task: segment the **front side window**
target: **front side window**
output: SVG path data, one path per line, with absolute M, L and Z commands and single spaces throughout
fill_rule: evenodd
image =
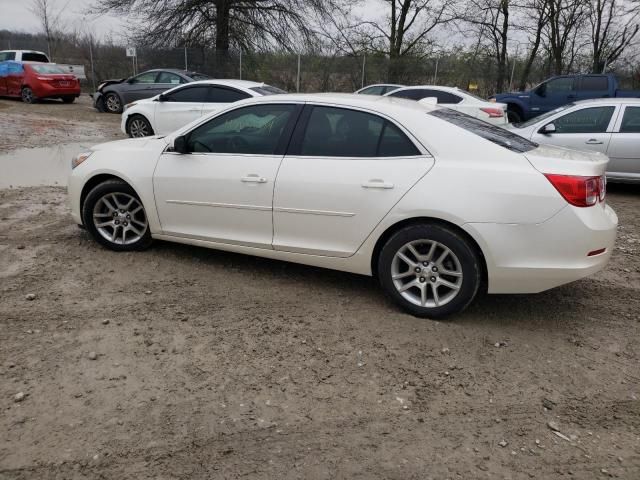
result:
M 593 107 L 577 110 L 555 119 L 552 123 L 556 126 L 556 133 L 605 133 L 612 117 L 615 107 L 611 106 L 604 106 L 600 107 Z
M 559 94 L 568 93 L 574 90 L 574 82 L 573 78 L 567 77 L 556 78 L 545 83 L 538 88 L 538 93 L 547 95 L 554 94 Z
M 8 74 L 20 74 L 24 72 L 24 68 L 22 64 L 14 62 L 9 62 L 8 67 Z
M 209 87 L 209 102 L 214 103 L 230 103 L 251 97 L 248 93 L 243 92 L 231 88 L 217 87 Z
M 306 156 L 337 157 L 379 157 L 420 155 L 419 151 L 404 133 L 385 119 L 375 115 L 359 111 L 340 108 L 315 106 L 312 111 L 301 143 L 300 154 Z
M 15 60 L 15 52 L 0 52 L 0 62 L 12 60 Z
M 620 132 L 625 133 L 640 133 L 640 107 L 633 107 L 627 106 L 625 110 L 620 129 Z
M 177 85 L 182 83 L 186 83 L 180 76 L 174 73 L 168 72 L 160 72 L 157 79 L 156 83 L 165 84 L 172 84 Z
M 140 74 L 132 79 L 132 83 L 141 84 L 151 84 L 156 83 L 157 72 L 148 72 Z
M 202 103 L 206 102 L 208 93 L 208 88 L 204 86 L 196 86 L 194 87 L 185 87 L 165 95 L 165 101 L 172 102 L 197 103 Z
M 471 116 L 448 108 L 441 108 L 428 113 L 428 114 L 446 121 L 454 125 L 477 135 L 489 141 L 512 151 L 519 153 L 524 153 L 538 147 L 538 144 L 530 141 L 512 132 L 500 127 L 493 125 Z
M 187 137 L 187 147 L 189 151 L 196 152 L 264 155 L 272 155 L 276 153 L 276 149 L 286 126 L 296 108 L 295 105 L 288 104 L 286 105 L 256 105 L 240 108 L 224 114 L 211 120 L 192 131 Z

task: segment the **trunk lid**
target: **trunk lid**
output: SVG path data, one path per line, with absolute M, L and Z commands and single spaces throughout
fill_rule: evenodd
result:
M 542 173 L 547 174 L 585 176 L 600 176 L 605 174 L 606 169 L 609 159 L 606 155 L 598 152 L 590 152 L 574 150 L 550 145 L 540 145 L 539 147 L 524 154 L 533 167 Z

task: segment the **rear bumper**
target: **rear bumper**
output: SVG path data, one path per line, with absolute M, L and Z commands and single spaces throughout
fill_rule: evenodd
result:
M 32 89 L 36 97 L 41 98 L 55 97 L 70 96 L 79 97 L 81 93 L 80 87 L 78 86 L 66 88 L 58 87 L 51 86 L 51 85 L 42 84 L 34 87 Z
M 463 227 L 480 242 L 487 264 L 489 293 L 535 293 L 550 289 L 588 276 L 604 268 L 611 256 L 615 240 L 618 220 L 614 211 L 609 207 L 600 205 L 588 208 L 573 207 L 568 205 L 552 218 L 540 224 L 517 225 L 503 224 L 467 224 Z M 589 253 L 604 248 L 605 252 L 588 257 Z

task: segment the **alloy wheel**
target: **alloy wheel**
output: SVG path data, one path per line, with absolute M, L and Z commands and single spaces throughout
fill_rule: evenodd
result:
M 433 308 L 440 307 L 449 303 L 457 296 L 462 286 L 463 277 L 462 266 L 457 256 L 445 245 L 439 242 L 425 239 L 408 242 L 396 252 L 391 263 L 391 276 L 393 284 L 400 295 L 409 302 L 420 307 Z
M 148 226 L 146 215 L 143 207 L 140 201 L 132 195 L 125 193 L 115 192 L 117 193 L 108 193 L 101 197 L 96 203 L 93 210 L 93 222 L 96 229 L 101 236 L 108 241 L 118 245 L 128 245 L 139 241 L 146 233 Z
M 119 99 L 116 95 L 112 94 L 108 94 L 105 100 L 107 110 L 111 112 L 118 112 L 120 109 L 120 101 Z
M 129 131 L 132 138 L 138 138 L 145 137 L 150 135 L 150 129 L 146 121 L 140 118 L 135 118 L 130 122 Z

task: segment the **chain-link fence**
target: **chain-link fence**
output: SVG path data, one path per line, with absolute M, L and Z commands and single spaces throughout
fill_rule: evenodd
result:
M 498 72 L 495 58 L 481 53 L 476 54 L 463 50 L 425 57 L 409 57 L 391 61 L 385 55 L 317 55 L 271 52 L 233 52 L 222 54 L 213 49 L 190 47 L 166 49 L 137 47 L 135 60 L 126 56 L 126 50 L 123 46 L 64 41 L 51 46 L 51 57 L 54 62 L 84 66 L 87 77 L 84 88 L 90 91 L 104 79 L 125 78 L 150 68 L 178 68 L 200 72 L 215 78 L 238 78 L 264 82 L 291 92 L 351 92 L 366 85 L 389 82 L 412 85 L 431 84 L 458 86 L 485 97 L 495 93 Z M 0 48 L 49 50 L 45 38 L 26 35 L 22 38 L 8 32 L 0 32 Z M 640 88 L 640 68 L 633 64 L 620 66 L 614 71 L 619 77 L 622 88 Z M 520 84 L 520 77 L 525 61 L 523 57 L 509 59 L 503 84 L 505 90 L 515 88 Z M 550 63 L 539 57 L 525 82 L 530 87 L 551 76 Z M 576 65 L 576 72 L 587 71 L 586 66 Z M 11 38 L 4 38 L 2 34 L 10 34 Z

